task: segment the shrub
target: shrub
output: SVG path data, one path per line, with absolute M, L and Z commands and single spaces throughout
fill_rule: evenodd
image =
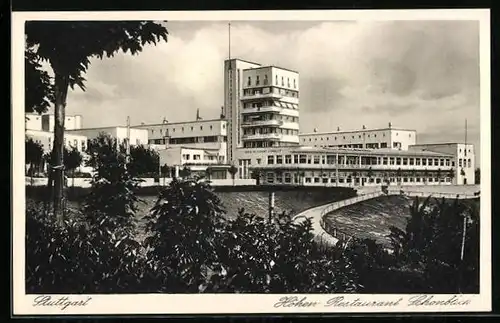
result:
M 145 216 L 146 224 L 146 232 L 150 235 L 145 240 L 145 245 L 148 249 L 147 256 L 151 266 L 157 274 L 158 283 L 161 291 L 176 292 L 199 292 L 198 286 L 204 282 L 208 268 L 212 267 L 217 260 L 217 250 L 220 245 L 218 240 L 221 234 L 224 220 L 222 206 L 219 199 L 207 184 L 196 179 L 192 179 L 181 181 L 174 179 L 164 190 L 160 191 L 158 199 L 150 214 Z
M 137 291 L 140 287 L 140 278 L 144 270 L 145 262 L 138 252 L 138 243 L 133 240 L 117 236 L 105 228 L 97 226 L 90 226 L 72 217 L 68 217 L 62 226 L 56 224 L 53 217 L 49 217 L 39 205 L 29 206 L 27 211 L 26 222 L 26 293 L 124 293 Z

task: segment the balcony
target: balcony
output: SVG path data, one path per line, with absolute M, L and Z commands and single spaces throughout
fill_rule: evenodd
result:
M 278 127 L 283 125 L 283 121 L 281 120 L 272 119 L 270 120 L 263 120 L 247 121 L 243 122 L 241 126 L 243 127 L 247 127 L 266 126 L 271 126 Z
M 242 138 L 244 140 L 250 141 L 255 140 L 279 140 L 282 138 L 282 134 L 272 133 L 263 134 L 259 133 L 260 134 L 253 134 L 243 135 Z
M 246 108 L 242 109 L 241 112 L 243 114 L 247 114 L 256 113 L 263 112 L 261 113 L 268 112 L 273 112 L 280 113 L 283 109 L 282 107 L 274 106 L 261 106 L 263 107 L 258 107 Z
M 244 101 L 248 100 L 267 99 L 279 99 L 283 98 L 283 95 L 276 93 L 260 93 L 258 94 L 249 94 L 241 96 L 241 100 Z

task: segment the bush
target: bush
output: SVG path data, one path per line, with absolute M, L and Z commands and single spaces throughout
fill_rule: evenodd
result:
M 140 290 L 140 278 L 144 271 L 145 261 L 140 255 L 139 244 L 132 239 L 118 236 L 103 227 L 97 226 L 90 226 L 85 223 L 69 217 L 62 226 L 57 225 L 53 217 L 47 215 L 39 204 L 28 207 L 26 219 L 26 292 L 39 294 L 44 293 L 128 293 Z
M 226 233 L 221 241 L 223 246 L 220 250 L 220 258 L 221 262 L 210 283 L 207 287 L 208 290 L 222 292 L 281 293 L 347 292 L 352 292 L 358 289 L 356 274 L 349 267 L 339 249 L 325 250 L 315 243 L 311 220 L 295 223 L 286 213 L 280 214 L 275 221 L 270 222 L 264 218 L 248 214 L 241 210 L 237 218 L 229 222 L 224 231 Z

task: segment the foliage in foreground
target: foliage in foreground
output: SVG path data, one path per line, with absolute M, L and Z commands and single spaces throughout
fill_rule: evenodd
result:
M 278 215 L 274 220 L 240 211 L 236 218 L 226 216 L 220 200 L 207 183 L 196 178 L 181 180 L 175 179 L 159 193 L 157 201 L 149 214 L 143 215 L 139 225 L 136 204 L 141 202 L 136 197 L 137 181 L 129 171 L 125 150 L 106 136 L 101 136 L 90 144 L 90 162 L 96 169 L 90 194 L 86 198 L 80 210 L 73 211 L 63 223 L 57 222 L 38 205 L 28 206 L 26 245 L 26 279 L 27 293 L 132 293 L 149 292 L 191 293 L 234 292 L 238 293 L 393 292 L 455 292 L 459 285 L 460 291 L 477 292 L 479 223 L 476 210 L 467 207 L 458 202 L 450 205 L 443 202 L 431 207 L 417 200 L 411 211 L 411 218 L 405 231 L 393 228 L 391 235 L 394 253 L 390 254 L 381 246 L 372 241 L 355 239 L 345 246 L 326 248 L 315 243 L 311 220 L 295 221 L 287 214 Z M 464 262 L 460 261 L 464 215 L 467 219 L 464 249 Z M 456 277 L 464 274 L 460 281 L 470 284 L 456 284 Z M 145 233 L 146 237 L 140 237 L 137 231 Z

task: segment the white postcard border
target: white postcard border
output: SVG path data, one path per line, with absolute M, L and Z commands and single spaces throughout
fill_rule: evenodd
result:
M 116 314 L 182 314 L 253 313 L 336 313 L 447 312 L 474 312 L 491 311 L 491 189 L 490 78 L 490 15 L 488 9 L 440 10 L 358 10 L 334 11 L 330 10 L 316 11 L 211 11 L 169 12 L 165 11 L 87 12 L 12 12 L 12 121 L 13 221 L 13 276 L 13 315 Z M 80 301 L 84 306 L 42 306 L 33 306 L 35 298 L 49 295 L 25 295 L 25 203 L 24 170 L 21 162 L 24 158 L 24 41 L 24 22 L 28 20 L 220 20 L 224 21 L 249 20 L 404 20 L 478 20 L 480 24 L 480 74 L 481 166 L 481 212 L 480 295 L 432 295 L 432 301 L 446 301 L 453 297 L 462 301 L 471 301 L 466 305 L 444 305 L 412 306 L 408 304 L 415 295 L 319 294 L 287 295 L 252 294 L 138 294 L 116 295 L 50 295 L 54 301 L 62 297 L 68 297 L 66 301 Z M 344 307 L 326 306 L 328 300 L 340 296 L 351 302 L 358 298 L 364 301 L 399 301 L 398 306 L 348 306 Z M 275 307 L 282 297 L 292 296 L 320 304 L 313 307 Z

